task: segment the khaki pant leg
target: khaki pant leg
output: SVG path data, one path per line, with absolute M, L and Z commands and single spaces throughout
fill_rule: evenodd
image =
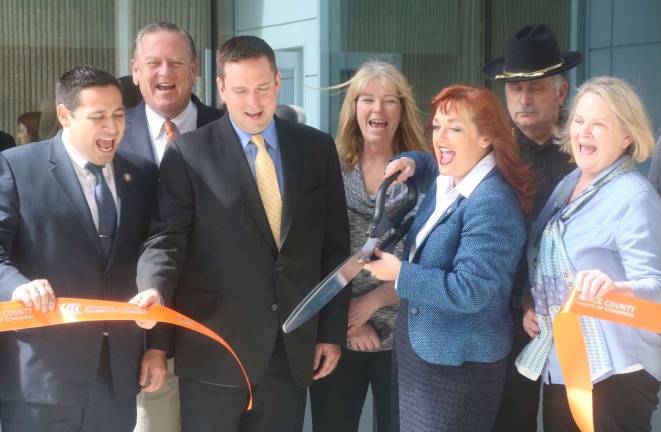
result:
M 167 362 L 168 370 L 165 376 L 163 385 L 161 389 L 155 392 L 147 393 L 142 391 L 137 397 L 137 420 L 134 432 L 181 432 L 179 392 L 178 389 L 178 379 L 174 374 L 174 361 L 171 357 Z

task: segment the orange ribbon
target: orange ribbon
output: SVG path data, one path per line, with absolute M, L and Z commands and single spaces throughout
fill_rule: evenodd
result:
M 661 313 L 661 304 L 643 300 L 637 298 L 610 293 L 603 297 L 592 302 L 580 300 L 578 291 L 572 290 L 567 301 L 555 319 L 553 326 L 553 335 L 567 393 L 570 409 L 575 422 L 582 432 L 594 432 L 592 393 L 592 384 L 587 352 L 581 328 L 579 315 L 610 321 L 661 334 L 661 322 L 658 318 Z
M 41 312 L 25 306 L 19 302 L 0 302 L 0 331 L 6 331 L 80 322 L 140 320 L 164 322 L 186 328 L 204 335 L 214 340 L 227 350 L 238 364 L 245 380 L 249 394 L 247 410 L 252 410 L 253 399 L 250 381 L 244 367 L 236 353 L 224 339 L 207 327 L 169 308 L 159 305 L 154 305 L 145 309 L 133 304 L 121 302 L 71 298 L 57 298 L 57 306 L 53 311 Z

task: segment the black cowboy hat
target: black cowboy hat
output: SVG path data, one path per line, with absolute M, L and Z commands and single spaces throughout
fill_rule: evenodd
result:
M 578 52 L 560 52 L 555 35 L 551 29 L 545 25 L 532 26 L 528 25 L 519 30 L 507 43 L 505 47 L 505 56 L 491 61 L 482 68 L 484 76 L 492 80 L 507 82 L 534 80 L 561 73 L 574 67 L 583 61 L 583 55 Z

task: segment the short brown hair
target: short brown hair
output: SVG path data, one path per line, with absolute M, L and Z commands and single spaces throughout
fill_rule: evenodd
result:
M 278 73 L 274 52 L 270 46 L 262 39 L 255 36 L 237 36 L 226 41 L 217 52 L 217 76 L 222 79 L 224 78 L 224 68 L 226 63 L 234 63 L 249 59 L 254 59 L 262 57 L 266 58 L 270 65 L 274 75 Z
M 37 111 L 23 113 L 17 117 L 17 123 L 22 124 L 25 128 L 30 138 L 31 142 L 39 141 L 39 125 L 41 116 L 41 112 Z
M 78 66 L 64 73 L 57 82 L 55 92 L 56 97 L 55 102 L 56 105 L 62 104 L 70 111 L 75 111 L 79 104 L 79 95 L 82 90 L 91 87 L 98 87 L 115 86 L 122 95 L 121 86 L 117 78 L 105 71 L 88 65 Z

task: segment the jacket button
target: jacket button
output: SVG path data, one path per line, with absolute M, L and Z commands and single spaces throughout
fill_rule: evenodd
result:
M 111 272 L 109 271 L 105 273 L 105 275 L 106 279 L 110 279 L 111 275 Z
M 277 264 L 279 265 L 276 265 L 275 270 L 279 272 L 282 272 L 284 268 L 281 264 Z
M 412 307 L 410 311 L 411 313 L 411 315 L 418 315 L 419 311 L 420 310 L 416 307 Z
M 278 311 L 279 307 L 278 304 L 274 303 L 270 306 L 271 311 L 275 312 Z

